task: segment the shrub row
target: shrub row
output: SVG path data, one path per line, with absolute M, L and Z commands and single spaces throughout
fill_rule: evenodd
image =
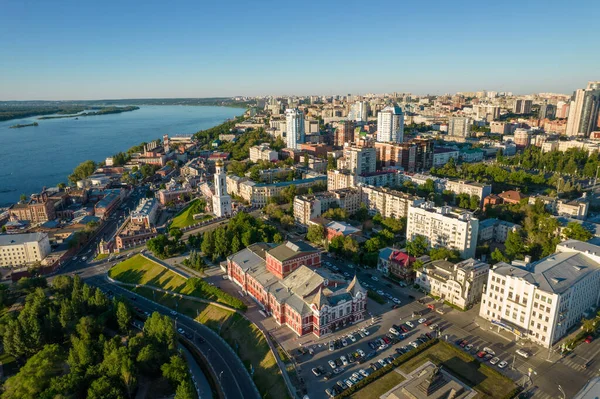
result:
M 335 396 L 336 399 L 348 397 L 355 392 L 391 371 L 395 368 L 406 362 L 439 342 L 439 339 L 433 339 L 406 353 L 397 358 L 390 364 L 374 372 L 367 377 L 355 384 L 338 395 Z
M 204 280 L 196 277 L 191 277 L 186 284 L 188 284 L 192 290 L 191 295 L 215 301 L 232 307 L 239 310 L 246 311 L 247 307 L 241 300 L 229 294 L 217 287 L 209 284 Z
M 368 298 L 369 298 L 380 304 L 385 304 L 386 302 L 386 301 L 383 297 L 372 290 L 368 290 L 367 292 Z

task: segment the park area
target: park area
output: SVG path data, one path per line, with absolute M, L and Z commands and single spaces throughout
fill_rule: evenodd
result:
M 218 302 L 236 309 L 245 310 L 246 306 L 241 301 L 216 287 L 210 285 L 200 278 L 192 278 L 188 279 L 149 259 L 139 254 L 128 259 L 113 266 L 109 271 L 109 276 L 114 279 L 124 283 L 144 285 L 169 291 L 180 294 L 192 296 L 202 299 Z
M 265 338 L 257 327 L 240 315 L 217 306 L 180 298 L 167 294 L 153 291 L 147 288 L 139 287 L 131 290 L 143 296 L 195 319 L 219 334 L 236 352 L 248 369 L 251 364 L 254 371 L 253 378 L 262 397 L 276 399 L 289 397 L 281 372 L 278 367 L 274 356 L 271 352 Z
M 213 218 L 213 215 L 208 214 L 204 214 L 205 208 L 204 210 L 205 205 L 204 201 L 199 199 L 195 199 L 187 206 L 175 216 L 169 228 L 184 228 L 201 222 Z M 194 219 L 195 214 L 203 214 L 200 218 Z

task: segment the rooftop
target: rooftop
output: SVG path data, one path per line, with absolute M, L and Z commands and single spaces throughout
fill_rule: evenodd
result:
M 21 245 L 28 242 L 38 242 L 48 235 L 44 233 L 37 232 L 35 233 L 13 234 L 8 235 L 4 234 L 5 235 L 0 235 L 0 246 L 13 245 Z
M 275 258 L 280 261 L 284 261 L 298 255 L 303 252 L 314 252 L 317 250 L 307 243 L 303 241 L 287 241 L 287 242 L 276 247 L 268 251 L 269 255 L 273 256 Z

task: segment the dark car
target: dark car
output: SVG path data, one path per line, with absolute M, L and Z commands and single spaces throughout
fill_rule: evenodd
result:
M 343 365 L 342 361 L 338 358 L 337 357 L 334 361 L 337 367 L 342 367 Z
M 410 299 L 414 299 L 416 298 L 412 295 L 408 295 L 408 298 Z
M 323 380 L 328 380 L 332 378 L 333 377 L 333 373 L 329 372 L 326 372 L 323 377 L 325 379 Z

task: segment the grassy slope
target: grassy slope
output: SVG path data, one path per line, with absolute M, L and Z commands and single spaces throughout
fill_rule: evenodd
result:
M 362 399 L 379 398 L 383 394 L 402 382 L 404 379 L 400 374 L 394 371 L 391 371 L 382 377 L 364 387 L 350 396 L 351 399 Z
M 200 201 L 197 199 L 193 201 L 177 215 L 175 217 L 169 227 L 170 228 L 176 227 L 183 228 L 200 222 L 203 220 L 212 218 L 212 215 L 206 215 L 201 219 L 195 220 L 192 215 L 202 213 L 205 211 L 199 208 L 198 205 Z

